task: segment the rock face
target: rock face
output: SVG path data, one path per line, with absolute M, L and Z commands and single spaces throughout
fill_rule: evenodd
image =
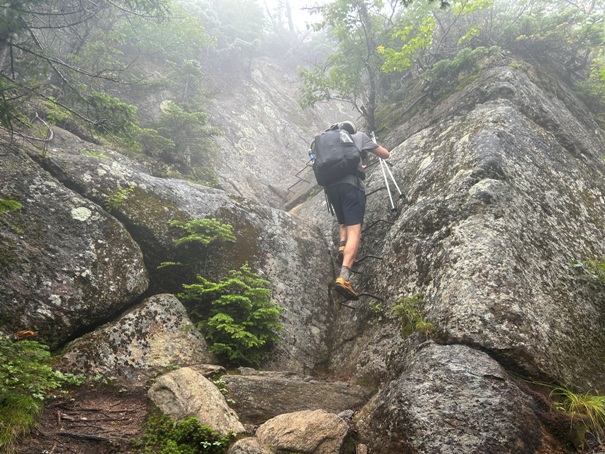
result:
M 502 62 L 472 78 L 434 105 L 418 103 L 419 114 L 406 121 L 399 118 L 383 142 L 392 150 L 391 169 L 405 196 L 392 211 L 378 165 L 369 169 L 367 213 L 354 288 L 377 297 L 341 304 L 331 298 L 328 285 L 336 273 L 332 258 L 336 228 L 321 193 L 300 204 L 301 195 L 287 192 L 296 171 L 304 166 L 308 141 L 325 127 L 323 118 L 309 119 L 271 91 L 287 80 L 274 65 L 253 66 L 251 75 L 221 97 L 213 115 L 226 134 L 219 140 L 222 190 L 202 187 L 185 181 L 152 177 L 144 166 L 118 154 L 59 134 L 45 156 L 3 146 L 0 170 L 0 198 L 20 201 L 22 209 L 0 214 L 0 328 L 4 334 L 21 329 L 39 330 L 39 339 L 56 347 L 110 320 L 118 320 L 74 343 L 70 354 L 75 363 L 89 363 L 95 371 L 146 366 L 137 358 L 168 352 L 184 362 L 206 361 L 206 348 L 200 343 L 189 356 L 169 349 L 167 340 L 188 321 L 173 296 L 158 295 L 120 318 L 120 313 L 149 295 L 176 293 L 199 274 L 214 281 L 246 263 L 271 283 L 272 297 L 284 309 L 279 344 L 263 368 L 286 373 L 226 378 L 246 420 L 262 424 L 255 439 L 240 444 L 240 452 L 259 452 L 271 448 L 301 452 L 338 452 L 349 428 L 335 413 L 346 407 L 362 407 L 351 422 L 370 453 L 477 452 L 564 453 L 541 418 L 539 408 L 509 373 L 584 390 L 605 390 L 605 288 L 574 262 L 605 258 L 605 166 L 600 158 L 605 145 L 604 132 L 561 80 L 552 90 L 527 64 Z M 209 420 L 231 419 L 215 426 L 241 431 L 239 420 L 199 369 L 185 368 L 160 378 L 151 398 L 166 412 L 177 417 L 196 414 Z M 184 251 L 174 244 L 183 233 L 168 223 L 211 217 L 231 225 L 238 241 Z M 424 300 L 420 315 L 435 328 L 433 335 L 402 336 L 402 319 L 393 309 L 415 295 Z M 311 382 L 289 373 L 370 386 L 379 391 L 372 399 L 357 387 Z M 83 350 L 87 339 L 99 339 L 95 352 L 111 351 L 103 361 L 92 362 Z M 313 394 L 300 409 L 300 393 L 286 406 L 277 401 L 296 389 Z M 213 402 L 212 418 L 201 411 L 210 396 Z M 133 327 L 135 333 L 117 341 L 123 326 Z M 186 263 L 181 268 L 157 266 L 167 261 Z M 238 108 L 249 99 L 256 99 L 245 112 Z M 331 123 L 341 119 L 344 111 L 336 109 Z M 134 353 L 121 359 L 120 345 Z M 274 207 L 298 205 L 288 213 Z M 341 400 L 331 402 L 326 387 Z M 300 162 L 293 164 L 292 152 L 300 153 Z M 327 426 L 332 435 L 321 438 Z
M 229 391 L 227 396 L 235 402 L 233 406 L 243 423 L 260 424 L 271 418 L 282 414 L 305 410 L 313 410 L 320 409 L 333 413 L 339 413 L 346 410 L 360 408 L 370 397 L 373 391 L 361 386 L 343 382 L 327 382 L 291 373 L 277 372 L 260 372 L 249 369 L 245 369 L 241 375 L 225 375 L 221 377 L 225 387 Z
M 503 368 L 487 355 L 462 345 L 441 346 L 431 343 L 424 343 L 412 359 L 400 378 L 393 381 L 376 395 L 355 417 L 355 425 L 372 453 L 387 454 L 396 452 L 433 453 L 496 453 L 513 452 L 517 454 L 543 452 L 563 454 L 567 452 L 560 443 L 552 438 L 541 424 L 534 410 L 535 403 L 516 386 Z
M 87 375 L 108 375 L 140 380 L 154 371 L 179 366 L 208 363 L 215 361 L 202 336 L 193 326 L 183 306 L 174 295 L 162 294 L 148 298 L 115 321 L 79 338 L 69 345 L 66 352 L 61 356 L 61 367 L 71 372 L 83 373 Z
M 390 211 L 385 190 L 369 196 L 366 224 L 374 225 L 365 232 L 360 256 L 372 254 L 383 260 L 366 260 L 357 268 L 364 273 L 354 279 L 354 287 L 384 297 L 382 317 L 367 309 L 372 300 L 357 303 L 358 310 L 342 310 L 336 324 L 331 370 L 338 375 L 352 375 L 380 383 L 399 376 L 407 341 L 397 340 L 397 321 L 389 310 L 402 297 L 424 294 L 426 319 L 434 323 L 448 343 L 462 343 L 489 352 L 503 364 L 528 376 L 543 377 L 587 389 L 604 389 L 605 381 L 603 368 L 605 332 L 603 313 L 603 289 L 572 265 L 575 260 L 605 257 L 605 245 L 602 241 L 605 194 L 604 166 L 601 157 L 605 142 L 601 129 L 568 90 L 557 88 L 558 98 L 545 87 L 537 85 L 522 70 L 504 66 L 484 71 L 481 76 L 431 110 L 403 125 L 388 141 L 396 144 L 390 160 L 393 172 L 410 204 L 399 202 L 398 211 Z M 317 219 L 322 200 L 316 200 L 295 210 L 298 215 Z M 368 185 L 372 190 L 385 185 L 375 170 L 369 177 Z M 331 232 L 330 219 L 325 219 L 323 232 Z
M 0 329 L 6 333 L 26 329 L 36 331 L 49 345 L 56 347 L 75 335 L 107 319 L 130 304 L 148 288 L 148 277 L 140 248 L 123 225 L 92 201 L 65 187 L 21 152 L 12 147 L 0 145 L 1 160 L 0 171 L 0 199 L 19 201 L 22 206 L 20 210 L 0 214 Z
M 283 60 L 278 62 L 268 58 L 259 58 L 252 62 L 249 74 L 244 75 L 230 74 L 228 80 L 216 80 L 215 98 L 209 108 L 211 123 L 224 133 L 216 139 L 216 148 L 220 155 L 214 159 L 221 186 L 228 192 L 271 206 L 281 208 L 293 197 L 309 189 L 308 183 L 297 179 L 296 174 L 303 169 L 309 160 L 308 147 L 314 135 L 326 129 L 330 124 L 357 116 L 347 104 L 335 102 L 320 105 L 315 108 L 302 111 L 298 106 L 300 80 L 297 74 L 297 65 Z
M 273 454 L 273 450 L 271 448 L 261 445 L 259 440 L 255 437 L 249 437 L 238 441 L 233 445 L 229 449 L 227 454 Z
M 313 225 L 282 211 L 246 201 L 237 201 L 222 191 L 193 184 L 180 180 L 163 179 L 151 176 L 135 166 L 129 166 L 112 160 L 71 153 L 67 150 L 50 150 L 42 163 L 67 186 L 77 188 L 84 196 L 102 204 L 115 199 L 115 194 L 121 192 L 124 196 L 112 210 L 113 214 L 125 224 L 143 250 L 155 291 L 182 291 L 182 283 L 194 283 L 196 273 L 218 282 L 230 269 L 238 269 L 246 263 L 263 277 L 271 282 L 272 299 L 284 309 L 282 316 L 284 327 L 276 353 L 267 367 L 309 374 L 326 356 L 328 327 L 332 320 L 332 308 L 326 297 L 328 285 L 333 275 L 329 253 L 324 239 Z M 207 217 L 215 218 L 232 226 L 237 242 L 210 246 L 195 250 L 184 258 L 173 241 L 183 236 L 183 231 L 169 226 L 169 222 L 176 219 L 185 221 Z M 157 268 L 163 261 L 191 261 L 191 267 Z
M 423 294 L 425 319 L 434 324 L 442 342 L 467 345 L 490 353 L 500 364 L 526 376 L 558 381 L 584 390 L 605 388 L 602 366 L 604 351 L 603 287 L 573 265 L 574 261 L 605 257 L 605 244 L 601 241 L 605 211 L 604 167 L 601 156 L 605 143 L 603 132 L 569 91 L 557 85 L 557 95 L 533 81 L 524 71 L 505 66 L 489 70 L 431 110 L 407 122 L 386 139 L 393 144 L 392 170 L 409 203 L 399 200 L 397 210 L 391 211 L 381 174 L 373 169 L 368 178 L 369 197 L 364 238 L 359 256 L 373 255 L 383 258 L 363 260 L 353 281 L 355 288 L 379 295 L 384 300 L 372 311 L 375 300 L 365 299 L 339 311 L 334 332 L 330 371 L 338 377 L 353 377 L 387 387 L 361 413 L 380 425 L 367 430 L 368 440 L 382 440 L 392 449 L 381 452 L 449 452 L 446 447 L 470 443 L 468 452 L 484 452 L 481 443 L 495 443 L 498 435 L 481 434 L 474 442 L 462 425 L 426 427 L 414 408 L 424 405 L 400 387 L 416 373 L 407 368 L 409 356 L 422 336 L 399 337 L 400 322 L 390 309 L 404 297 Z M 529 410 L 521 419 L 535 422 L 515 427 L 515 415 L 505 419 L 489 418 L 519 446 L 520 452 L 534 452 L 531 441 L 550 453 L 561 449 L 540 429 Z M 333 223 L 323 212 L 321 196 L 295 209 L 296 215 L 322 221 L 324 236 L 333 236 Z M 495 391 L 462 374 L 458 386 L 477 390 L 474 398 L 487 403 L 493 400 Z M 446 397 L 474 414 L 471 397 L 459 393 Z M 418 375 L 418 386 L 432 387 L 437 377 Z M 476 353 L 469 349 L 456 353 L 470 362 Z M 507 383 L 500 391 L 520 393 Z M 392 438 L 386 441 L 378 436 L 389 429 Z M 438 411 L 443 417 L 450 411 L 441 405 Z M 437 405 L 438 397 L 434 394 L 432 406 Z M 439 446 L 431 444 L 430 439 L 439 440 Z M 425 355 L 439 357 L 438 351 Z

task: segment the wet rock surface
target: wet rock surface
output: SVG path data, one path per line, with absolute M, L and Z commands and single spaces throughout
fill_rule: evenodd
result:
M 284 309 L 279 344 L 264 366 L 266 371 L 285 374 L 280 378 L 265 372 L 262 386 L 251 377 L 224 378 L 243 405 L 241 418 L 266 425 L 244 449 L 319 452 L 322 443 L 309 443 L 324 429 L 315 425 L 326 415 L 332 428 L 328 450 L 339 449 L 349 428 L 326 396 L 319 399 L 330 410 L 285 408 L 264 401 L 294 388 L 291 374 L 359 385 L 378 391 L 374 397 L 353 393 L 351 407 L 362 406 L 349 421 L 371 452 L 533 452 L 556 453 L 565 452 L 538 410 L 536 401 L 511 375 L 589 389 L 604 389 L 605 332 L 604 287 L 573 262 L 604 258 L 605 168 L 600 155 L 605 147 L 603 130 L 562 82 L 554 92 L 524 66 L 502 64 L 460 84 L 460 88 L 432 104 L 427 98 L 417 106 L 422 112 L 391 130 L 384 141 L 392 150 L 391 169 L 404 194 L 392 210 L 379 165 L 369 168 L 367 214 L 353 287 L 374 296 L 341 304 L 330 295 L 329 284 L 337 271 L 332 259 L 336 228 L 321 193 L 305 201 L 305 190 L 289 195 L 282 169 L 287 153 L 308 142 L 323 126 L 308 134 L 294 125 L 307 120 L 276 114 L 280 101 L 263 92 L 257 118 L 229 107 L 217 117 L 225 120 L 223 189 L 205 188 L 186 181 L 154 177 L 144 166 L 114 152 L 91 155 L 64 138 L 42 156 L 2 147 L 0 198 L 18 200 L 23 208 L 0 215 L 1 330 L 34 329 L 54 347 L 120 316 L 124 310 L 150 294 L 177 292 L 198 273 L 215 280 L 246 263 L 271 283 L 272 297 Z M 216 244 L 185 254 L 173 242 L 183 233 L 167 224 L 174 219 L 184 221 L 212 216 L 232 226 L 237 243 Z M 402 335 L 402 317 L 392 309 L 416 295 L 420 295 L 422 318 L 434 327 L 432 334 Z M 180 325 L 141 316 L 140 327 L 146 333 L 135 342 L 143 364 L 155 358 L 148 336 L 160 325 L 167 336 Z M 172 376 L 164 407 L 184 406 L 195 393 Z M 270 77 L 254 70 L 242 89 L 251 94 L 280 78 L 274 66 Z M 192 268 L 157 268 L 162 262 L 193 257 Z M 280 148 L 270 160 L 257 151 L 274 144 Z M 331 394 L 347 400 L 353 385 Z M 214 414 L 235 414 L 234 410 L 221 406 Z M 303 379 L 300 389 L 318 390 Z M 289 213 L 273 207 L 296 206 Z M 115 361 L 107 369 L 123 367 Z

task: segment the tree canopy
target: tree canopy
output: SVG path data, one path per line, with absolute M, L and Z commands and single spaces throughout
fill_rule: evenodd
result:
M 378 104 L 390 101 L 411 77 L 444 86 L 456 79 L 454 74 L 485 56 L 507 51 L 536 62 L 557 65 L 573 79 L 582 82 L 584 91 L 603 100 L 605 82 L 604 55 L 605 30 L 604 7 L 594 0 L 450 0 L 447 4 L 427 1 L 334 0 L 312 10 L 320 16 L 315 28 L 329 31 L 335 43 L 334 51 L 313 66 L 299 69 L 304 85 L 299 102 L 302 107 L 310 107 L 319 102 L 339 99 L 350 102 L 359 112 L 372 131 L 376 125 L 376 111 Z
M 60 106 L 65 99 L 65 106 L 70 105 L 68 98 L 86 103 L 86 87 L 91 86 L 91 91 L 98 87 L 98 82 L 117 82 L 130 64 L 119 59 L 120 46 L 124 44 L 124 36 L 115 31 L 131 18 L 143 17 L 160 21 L 170 17 L 169 0 L 67 0 L 59 2 L 52 0 L 2 0 L 0 8 L 3 19 L 0 31 L 0 121 L 5 127 L 10 127 L 13 121 L 23 119 L 14 101 L 36 96 L 40 96 Z M 79 110 L 79 115 L 84 117 L 85 113 Z
M 205 161 L 203 138 L 213 134 L 207 126 L 205 76 L 239 68 L 245 70 L 252 57 L 272 52 L 288 53 L 295 48 L 315 62 L 300 68 L 303 85 L 299 102 L 304 108 L 323 101 L 342 100 L 351 103 L 372 131 L 377 127 L 379 108 L 402 98 L 411 79 L 424 82 L 426 94 L 454 83 L 458 73 L 473 67 L 482 59 L 510 53 L 535 62 L 559 66 L 575 82 L 581 93 L 601 106 L 605 96 L 604 6 L 595 0 L 451 0 L 447 2 L 424 0 L 335 0 L 310 8 L 316 19 L 312 31 L 295 37 L 290 11 L 286 22 L 279 11 L 264 11 L 257 0 L 173 0 L 0 0 L 0 122 L 5 128 L 28 127 L 39 112 L 46 121 L 68 127 L 70 122 L 82 122 L 134 149 L 146 151 L 148 155 L 179 165 Z M 150 118 L 143 118 L 139 111 L 140 93 L 170 91 L 173 104 Z M 199 142 L 192 148 L 183 134 L 194 131 Z M 177 126 L 178 118 L 186 118 L 189 132 Z M 115 88 L 120 82 L 129 89 Z

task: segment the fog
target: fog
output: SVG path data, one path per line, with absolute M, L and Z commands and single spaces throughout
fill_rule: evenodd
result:
M 259 4 L 263 6 L 268 10 L 272 12 L 278 12 L 278 14 L 284 14 L 286 2 L 288 2 L 292 11 L 292 16 L 295 27 L 300 30 L 305 29 L 307 24 L 313 21 L 318 21 L 318 15 L 311 16 L 305 8 L 324 4 L 328 2 L 328 0 L 258 0 Z

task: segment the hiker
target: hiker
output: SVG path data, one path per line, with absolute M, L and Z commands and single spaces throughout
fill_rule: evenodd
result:
M 332 206 L 338 222 L 340 226 L 338 260 L 342 262 L 340 274 L 335 283 L 335 290 L 348 299 L 356 300 L 360 298 L 350 284 L 351 267 L 353 266 L 360 242 L 362 226 L 364 218 L 366 201 L 364 180 L 365 172 L 362 165 L 360 164 L 356 175 L 351 174 L 343 177 L 325 187 L 325 191 L 329 202 Z M 382 159 L 388 159 L 390 155 L 388 150 L 374 142 L 369 136 L 362 132 L 358 132 L 353 122 L 345 121 L 338 124 L 339 128 L 344 129 L 350 133 L 355 145 L 364 159 L 369 151 Z

